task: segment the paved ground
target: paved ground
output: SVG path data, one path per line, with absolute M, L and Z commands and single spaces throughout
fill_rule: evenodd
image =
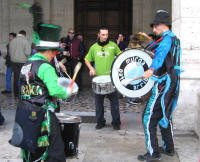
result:
M 110 125 L 111 119 L 108 100 L 105 102 L 107 109 L 105 115 L 107 122 L 106 127 L 101 130 L 95 130 L 95 123 L 82 123 L 79 141 L 79 151 L 78 158 L 67 158 L 67 162 L 138 162 L 137 157 L 138 154 L 145 153 L 144 135 L 141 120 L 141 112 L 144 107 L 144 104 L 133 106 L 127 103 L 125 99 L 120 99 L 121 125 L 121 130 L 115 132 Z M 12 95 L 4 95 L 0 94 L 0 101 L 3 115 L 5 116 L 6 120 L 5 124 L 0 127 L 0 162 L 21 162 L 20 157 L 20 150 L 8 144 L 8 141 L 11 137 L 16 105 L 15 101 L 12 97 Z M 200 153 L 199 140 L 195 137 L 193 133 L 188 131 L 184 132 L 175 129 L 174 140 L 177 154 L 173 157 L 163 156 L 162 162 L 199 162 Z M 94 117 L 94 106 L 92 98 L 92 94 L 91 89 L 85 89 L 77 96 L 78 100 L 74 102 L 72 106 L 68 103 L 66 104 L 62 104 L 62 113 L 69 114 Z M 3 82 L 0 86 L 1 89 L 3 89 Z

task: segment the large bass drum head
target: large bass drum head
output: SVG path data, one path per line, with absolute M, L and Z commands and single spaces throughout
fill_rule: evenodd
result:
M 122 84 L 122 80 L 127 79 L 131 79 L 142 76 L 144 72 L 148 69 L 152 62 L 152 58 L 150 56 L 147 52 L 147 51 L 136 49 L 131 49 L 125 51 L 118 56 L 117 57 L 114 61 L 112 65 L 111 72 L 111 79 L 114 85 L 119 92 L 123 95 L 130 98 L 140 97 L 146 94 L 152 89 L 154 82 L 150 79 L 142 79 L 136 80 L 131 82 L 127 85 L 126 86 Z

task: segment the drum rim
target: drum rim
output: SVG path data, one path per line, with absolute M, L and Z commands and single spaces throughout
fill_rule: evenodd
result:
M 111 82 L 111 75 L 110 74 L 108 75 L 102 75 L 96 76 L 92 78 L 92 82 L 97 83 L 97 82 L 94 81 L 94 79 L 99 77 L 99 78 L 104 76 L 105 78 L 105 76 L 110 78 L 110 82 L 109 81 L 102 83 L 98 83 L 100 84 L 110 83 Z
M 134 50 L 136 50 L 144 52 L 148 54 L 149 58 L 153 59 L 150 57 L 150 55 L 152 52 L 145 49 L 141 49 L 133 48 L 132 49 L 128 49 L 122 52 L 118 55 L 115 57 L 115 59 L 112 64 L 111 68 L 111 72 L 110 76 L 111 74 L 111 79 L 112 83 L 117 91 L 124 96 L 131 98 L 134 98 L 141 97 L 147 94 L 153 87 L 153 82 L 155 81 L 150 80 L 151 84 L 152 84 L 151 88 L 149 88 L 148 92 L 140 96 L 130 96 L 126 94 L 128 93 L 123 93 L 119 90 L 120 89 L 116 87 L 113 80 L 113 71 L 112 70 L 116 61 L 119 57 L 122 57 L 120 55 L 127 51 Z
M 68 124 L 66 123 L 70 124 L 74 123 L 74 124 L 78 123 L 79 124 L 82 122 L 81 117 L 77 115 L 70 115 L 62 113 L 56 113 L 55 114 L 59 122 L 59 123 Z M 76 117 L 72 119 L 68 121 L 69 120 L 66 120 L 66 117 L 70 117 L 71 116 Z M 64 117 L 65 117 L 65 118 L 61 118 Z M 58 115 L 60 114 L 60 116 Z

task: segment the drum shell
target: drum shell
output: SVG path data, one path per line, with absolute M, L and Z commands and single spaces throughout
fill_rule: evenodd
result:
M 94 78 L 92 81 L 92 88 L 94 92 L 94 93 L 103 95 L 108 94 L 115 92 L 115 88 L 112 83 L 110 79 L 110 82 L 100 83 L 94 81 Z
M 81 121 L 80 117 L 76 116 L 73 116 L 74 120 L 68 120 L 67 118 L 71 116 L 68 116 L 70 115 L 66 116 L 66 120 L 62 120 L 64 119 L 64 116 L 61 117 L 57 116 L 60 124 L 62 138 L 64 143 L 65 149 L 65 156 L 68 157 L 78 156 L 78 147 L 79 141 L 80 129 L 80 125 Z

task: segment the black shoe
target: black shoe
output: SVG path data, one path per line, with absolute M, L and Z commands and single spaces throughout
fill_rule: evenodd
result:
M 151 156 L 148 152 L 143 155 L 138 155 L 138 160 L 141 161 L 145 161 L 146 159 L 146 162 L 149 162 L 157 160 L 161 160 L 161 155 L 160 154 Z
M 175 150 L 174 149 L 170 151 L 163 150 L 165 149 L 163 147 L 159 147 L 160 151 L 160 153 L 170 156 L 175 156 Z
M 105 125 L 105 124 L 98 124 L 94 127 L 97 129 L 101 129 L 106 126 Z
M 113 129 L 116 130 L 120 130 L 120 125 L 118 123 L 117 125 L 113 125 Z
M 5 90 L 4 90 L 0 93 L 4 94 L 8 94 L 12 92 L 11 91 Z
M 139 101 L 134 98 L 129 98 L 128 101 L 129 104 L 136 105 L 140 103 Z
M 0 125 L 3 125 L 5 120 L 5 119 L 1 113 L 0 111 Z

